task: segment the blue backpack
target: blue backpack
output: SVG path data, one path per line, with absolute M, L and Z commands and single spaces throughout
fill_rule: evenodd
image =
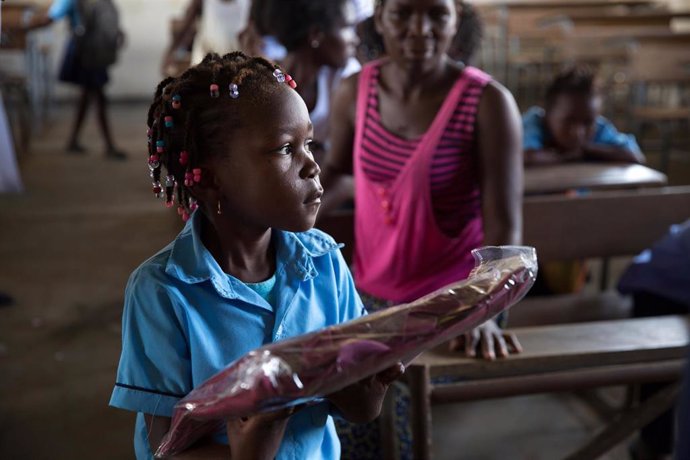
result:
M 120 41 L 119 12 L 112 0 L 75 0 L 78 12 L 82 23 L 75 28 L 74 32 L 78 54 L 82 65 L 87 68 L 105 68 L 116 62 Z

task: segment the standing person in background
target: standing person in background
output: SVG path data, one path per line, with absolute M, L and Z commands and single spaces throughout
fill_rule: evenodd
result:
M 206 54 L 212 52 L 223 54 L 240 49 L 239 42 L 239 34 L 247 25 L 252 0 L 191 0 L 185 12 L 180 30 L 175 36 L 164 54 L 160 72 L 167 77 L 170 73 L 170 69 L 174 67 L 174 53 L 181 45 L 191 30 L 197 25 L 192 47 L 191 65 L 199 64 Z
M 558 74 L 547 89 L 544 108 L 532 107 L 523 116 L 524 139 L 523 144 L 525 166 L 532 166 L 577 161 L 611 161 L 635 163 L 644 163 L 645 159 L 633 135 L 618 132 L 612 123 L 601 115 L 602 107 L 602 98 L 595 84 L 595 75 L 584 67 L 575 67 Z
M 270 19 L 267 27 L 288 52 L 280 64 L 300 83 L 296 89 L 306 102 L 314 128 L 314 144 L 312 150 L 318 163 L 322 163 L 325 153 L 329 147 L 329 123 L 332 94 L 344 78 L 358 71 L 361 67 L 354 57 L 357 41 L 354 28 L 356 21 L 355 8 L 350 0 L 295 0 L 287 2 L 283 0 L 263 0 L 266 17 Z
M 11 132 L 6 115 L 1 91 L 0 94 L 0 193 L 14 193 L 21 192 L 23 188 L 17 165 Z M 12 296 L 0 290 L 0 307 L 5 307 L 14 305 L 14 300 Z
M 325 212 L 332 210 L 348 199 L 348 185 L 354 175 L 355 233 L 354 277 L 368 311 L 373 311 L 420 297 L 453 281 L 467 277 L 474 264 L 471 249 L 486 245 L 520 244 L 521 235 L 522 166 L 520 116 L 511 93 L 480 70 L 459 63 L 447 55 L 458 25 L 458 6 L 453 0 L 382 0 L 375 6 L 375 26 L 383 37 L 387 58 L 367 64 L 360 73 L 344 80 L 334 102 L 331 129 L 332 146 L 324 166 Z M 513 335 L 505 334 L 493 320 L 454 341 L 452 346 L 472 356 L 494 359 L 521 350 Z M 369 435 L 378 431 L 375 425 L 342 430 L 344 458 L 380 458 L 379 443 Z M 401 434 L 403 459 L 409 454 L 409 435 Z
M 81 0 L 54 0 L 46 12 L 30 19 L 27 25 L 28 30 L 47 26 L 60 19 L 68 18 L 72 33 L 66 49 L 58 80 L 81 87 L 81 93 L 73 125 L 66 149 L 68 153 L 78 154 L 85 153 L 87 149 L 79 141 L 80 133 L 87 110 L 94 98 L 96 102 L 99 125 L 106 149 L 105 153 L 107 158 L 122 160 L 127 158 L 126 154 L 116 147 L 110 128 L 108 116 L 108 102 L 104 89 L 109 80 L 108 66 L 114 62 L 114 58 L 109 60 L 109 64 L 94 63 L 95 54 L 114 54 L 115 49 L 94 49 L 94 43 L 101 43 L 102 33 L 109 31 L 102 23 L 95 22 L 98 16 L 108 18 L 110 28 L 114 28 L 115 48 L 124 44 L 124 35 L 117 25 L 118 15 L 112 0 L 99 0 L 88 4 Z M 109 42 L 108 47 L 114 48 Z

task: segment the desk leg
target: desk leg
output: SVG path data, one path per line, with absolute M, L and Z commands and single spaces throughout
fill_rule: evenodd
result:
M 396 388 L 392 387 L 397 383 L 395 381 L 389 388 L 384 399 L 382 412 L 379 418 L 379 425 L 381 436 L 381 446 L 383 454 L 383 460 L 397 460 L 400 458 L 397 446 L 397 436 L 395 427 L 396 407 L 396 400 L 395 396 Z
M 627 437 L 636 430 L 647 424 L 669 408 L 675 403 L 680 389 L 680 383 L 676 382 L 665 387 L 638 407 L 623 412 L 615 421 L 610 424 L 588 444 L 564 459 L 567 460 L 589 460 L 598 458 Z
M 429 368 L 426 366 L 419 366 L 411 365 L 406 372 L 410 391 L 411 409 L 410 420 L 412 432 L 413 451 L 413 455 L 416 460 L 427 460 L 431 459 L 431 412 L 430 389 L 430 381 Z

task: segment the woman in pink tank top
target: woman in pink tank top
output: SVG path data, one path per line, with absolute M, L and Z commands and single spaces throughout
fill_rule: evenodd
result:
M 354 176 L 355 230 L 354 276 L 358 288 L 367 306 L 407 302 L 466 276 L 474 265 L 470 250 L 483 245 L 519 244 L 521 240 L 522 158 L 520 116 L 512 95 L 485 73 L 452 60 L 447 52 L 457 29 L 458 12 L 455 0 L 379 0 L 375 13 L 376 29 L 383 36 L 387 57 L 367 64 L 360 73 L 344 81 L 336 94 L 331 117 L 331 150 L 323 168 L 322 179 L 326 193 L 321 211 L 326 212 L 341 203 L 348 184 Z M 457 340 L 457 345 L 469 355 L 493 359 L 519 350 L 519 345 L 512 335 L 505 335 L 493 320 Z
M 384 0 L 377 5 L 375 16 L 377 30 L 382 33 L 388 57 L 368 64 L 361 72 L 344 81 L 335 96 L 331 129 L 332 149 L 323 168 L 327 189 L 325 207 L 332 209 L 339 197 L 327 192 L 341 189 L 351 174 L 355 179 L 355 280 L 361 293 L 394 303 L 410 301 L 467 275 L 473 266 L 471 249 L 484 245 L 519 244 L 521 237 L 522 165 L 520 116 L 511 94 L 482 71 L 454 62 L 446 53 L 457 27 L 457 13 L 454 0 Z M 488 324 L 462 340 L 467 354 L 474 355 L 479 348 L 483 357 L 505 356 L 511 348 L 495 324 Z

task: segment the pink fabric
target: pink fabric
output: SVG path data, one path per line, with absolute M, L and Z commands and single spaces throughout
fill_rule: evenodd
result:
M 360 75 L 357 104 L 354 155 L 355 191 L 355 235 L 357 243 L 355 248 L 354 265 L 355 280 L 358 288 L 371 295 L 396 302 L 407 302 L 424 295 L 452 282 L 466 277 L 474 266 L 471 250 L 482 245 L 483 236 L 481 213 L 469 220 L 457 236 L 451 238 L 440 230 L 435 218 L 431 199 L 430 170 L 433 158 L 440 140 L 461 96 L 472 79 L 490 80 L 489 76 L 474 68 L 466 68 L 451 90 L 428 130 L 421 139 L 416 149 L 392 182 L 378 183 L 370 180 L 363 170 L 362 159 L 362 146 L 369 85 L 373 71 L 381 62 L 373 62 L 364 67 Z

